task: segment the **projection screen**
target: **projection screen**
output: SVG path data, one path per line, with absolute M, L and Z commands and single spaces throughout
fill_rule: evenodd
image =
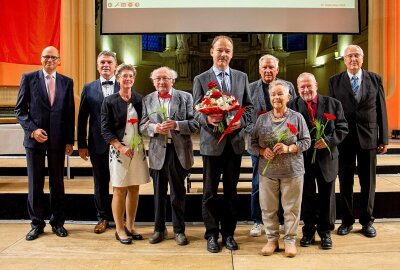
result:
M 344 33 L 353 34 L 360 33 L 359 0 L 229 0 L 116 0 L 102 0 L 101 34 L 179 33 L 213 32 L 230 33 L 249 32 L 259 33 L 263 32 L 272 33 Z

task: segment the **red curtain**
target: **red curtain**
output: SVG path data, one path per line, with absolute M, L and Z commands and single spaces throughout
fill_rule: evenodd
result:
M 16 63 L 21 64 L 40 64 L 40 58 L 42 50 L 46 47 L 50 45 L 60 49 L 60 20 L 61 0 L 0 0 L 0 62 Z

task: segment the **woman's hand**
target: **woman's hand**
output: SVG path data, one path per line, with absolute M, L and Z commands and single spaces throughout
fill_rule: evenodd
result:
M 278 143 L 274 146 L 273 151 L 275 154 L 279 154 L 288 153 L 289 151 L 289 146 L 286 145 L 282 143 Z
M 120 145 L 122 146 L 118 148 L 118 151 L 123 154 L 132 159 L 134 154 L 133 150 L 129 147 L 122 145 Z
M 273 151 L 269 148 L 265 148 L 265 149 L 260 150 L 260 154 L 266 159 L 268 160 L 272 160 L 273 159 L 275 155 Z

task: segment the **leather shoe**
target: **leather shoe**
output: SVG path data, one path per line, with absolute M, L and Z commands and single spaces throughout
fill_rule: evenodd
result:
M 264 256 L 268 256 L 272 255 L 275 251 L 279 249 L 279 243 L 276 241 L 268 241 L 266 245 L 262 248 L 261 253 Z
M 216 253 L 220 252 L 220 248 L 217 241 L 217 238 L 213 236 L 212 236 L 207 239 L 207 250 L 212 253 Z
M 68 231 L 62 226 L 54 226 L 53 225 L 52 230 L 58 237 L 64 237 L 68 236 Z
M 178 245 L 187 245 L 188 243 L 188 241 L 185 234 L 183 233 L 175 233 L 175 237 L 174 235 L 175 240 Z
M 122 244 L 123 244 L 127 245 L 132 244 L 132 239 L 128 237 L 129 238 L 123 239 L 121 239 L 116 231 L 115 234 L 116 240 L 117 240 Z
M 350 233 L 350 232 L 353 228 L 353 226 L 351 225 L 348 226 L 344 224 L 341 224 L 338 229 L 337 232 L 338 235 L 346 235 Z
M 152 236 L 149 237 L 149 243 L 151 244 L 155 244 L 160 242 L 164 240 L 165 238 L 166 240 L 166 234 L 165 232 L 166 231 L 162 232 L 155 231 Z
M 376 237 L 377 233 L 376 234 L 376 229 L 371 225 L 373 224 L 368 224 L 370 225 L 362 226 L 362 228 L 361 232 L 364 236 L 369 237 Z
M 44 232 L 43 228 L 39 227 L 35 227 L 37 228 L 32 228 L 28 233 L 26 236 L 26 240 L 29 241 L 34 240 L 39 237 L 38 236 Z
M 231 250 L 238 250 L 238 248 L 239 248 L 237 243 L 232 236 L 228 236 L 227 238 L 222 240 L 223 245 L 228 249 Z
M 94 233 L 99 234 L 103 233 L 105 232 L 108 227 L 109 229 L 109 223 L 108 221 L 103 219 L 104 220 L 101 220 L 96 224 L 94 229 Z
M 285 243 L 285 256 L 288 257 L 295 257 L 297 253 L 297 249 L 295 243 Z
M 128 237 L 132 238 L 132 240 L 143 240 L 143 236 L 140 234 L 135 234 L 130 231 L 124 226 L 125 233 L 126 233 Z
M 321 237 L 321 248 L 326 250 L 328 249 L 332 249 L 332 241 L 330 235 L 329 236 L 325 236 Z
M 304 247 L 308 247 L 314 243 L 315 241 L 315 235 L 311 236 L 305 235 L 304 234 L 300 241 L 300 246 Z

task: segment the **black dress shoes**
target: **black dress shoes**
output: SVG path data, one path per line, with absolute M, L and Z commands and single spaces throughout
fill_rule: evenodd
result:
M 126 233 L 128 237 L 132 238 L 132 240 L 143 240 L 143 236 L 140 234 L 134 234 L 130 231 L 124 226 L 125 233 Z
M 216 253 L 220 252 L 220 248 L 217 241 L 217 238 L 213 236 L 212 236 L 207 239 L 207 250 L 212 253 Z
M 121 239 L 116 231 L 115 234 L 116 240 L 117 240 L 122 244 L 123 244 L 127 245 L 132 244 L 132 239 L 129 237 L 125 239 Z
M 321 248 L 326 250 L 327 249 L 331 249 L 332 247 L 332 241 L 330 235 L 328 236 L 321 237 Z
M 54 226 L 53 225 L 52 230 L 58 237 L 64 237 L 68 236 L 68 232 L 67 231 L 63 226 Z
M 228 236 L 227 238 L 222 240 L 223 245 L 228 249 L 231 250 L 238 250 L 238 248 L 239 248 L 237 243 L 232 236 Z
M 315 236 L 313 235 L 314 236 L 303 235 L 303 236 L 300 241 L 300 246 L 304 247 L 308 247 L 314 243 L 315 241 Z
M 373 224 L 368 224 L 370 225 L 362 226 L 362 228 L 361 232 L 364 236 L 369 237 L 376 237 L 377 233 L 376 234 L 376 229 L 371 225 Z
M 338 235 L 346 235 L 350 233 L 350 232 L 353 228 L 353 226 L 351 225 L 348 226 L 344 224 L 341 224 L 338 229 L 337 232 Z
M 166 234 L 165 232 L 166 231 L 162 232 L 155 231 L 152 236 L 149 237 L 149 243 L 151 244 L 155 244 L 160 242 L 164 240 L 165 238 L 166 240 Z
M 175 233 L 174 237 L 177 244 L 180 245 L 187 245 L 188 243 L 188 241 L 186 235 L 183 233 Z
M 39 237 L 38 236 L 44 232 L 43 228 L 39 227 L 38 227 L 31 229 L 26 236 L 26 240 L 29 241 L 34 240 Z

